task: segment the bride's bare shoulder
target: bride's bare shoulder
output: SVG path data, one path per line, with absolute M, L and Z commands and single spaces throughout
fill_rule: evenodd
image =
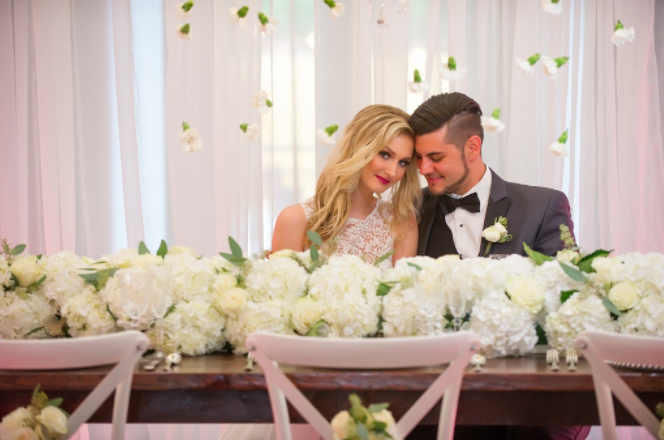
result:
M 299 204 L 295 204 L 284 209 L 278 216 L 274 229 L 272 240 L 272 251 L 275 252 L 284 249 L 289 249 L 297 251 L 302 251 L 304 247 L 304 237 L 306 233 L 307 225 L 307 220 L 303 206 Z
M 301 204 L 295 204 L 285 208 L 279 215 L 277 219 L 277 223 L 281 221 L 289 224 L 293 226 L 297 226 L 301 225 L 305 228 L 307 220 L 304 208 Z

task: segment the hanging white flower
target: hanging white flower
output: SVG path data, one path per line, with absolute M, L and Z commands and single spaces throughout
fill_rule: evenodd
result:
M 334 124 L 329 126 L 324 129 L 318 129 L 316 133 L 318 138 L 322 141 L 324 145 L 328 146 L 332 146 L 336 144 L 337 140 L 333 137 L 334 133 L 338 130 L 338 125 Z
M 231 23 L 237 26 L 242 27 L 246 26 L 246 17 L 249 10 L 249 7 L 245 5 L 240 8 L 234 7 L 229 8 L 229 12 Z
M 278 22 L 274 17 L 268 17 L 264 14 L 261 11 L 258 16 L 260 23 L 259 28 L 260 32 L 265 34 L 276 29 Z
M 242 123 L 240 126 L 241 130 L 245 133 L 243 136 L 244 138 L 252 141 L 259 137 L 261 129 L 260 125 L 256 124 L 252 124 Z
M 179 136 L 179 140 L 182 144 L 184 151 L 188 153 L 200 151 L 203 147 L 200 134 L 198 130 L 190 127 L 188 123 L 183 121 L 182 125 L 183 131 Z
M 418 69 L 414 70 L 414 81 L 408 83 L 408 87 L 411 92 L 416 93 L 420 93 L 424 91 L 429 90 L 430 86 L 429 82 L 422 80 Z
M 251 105 L 261 113 L 267 113 L 273 105 L 272 101 L 268 99 L 268 95 L 265 91 L 261 90 L 260 92 L 255 93 L 252 97 L 251 101 Z
M 562 11 L 562 5 L 560 1 L 561 0 L 542 0 L 542 8 L 545 13 L 548 13 L 552 15 L 560 15 Z
M 462 79 L 466 74 L 467 70 L 466 68 L 458 67 L 456 61 L 453 57 L 449 57 L 446 63 L 441 64 L 440 70 L 440 74 L 442 78 L 450 82 Z
M 177 4 L 175 9 L 177 17 L 180 18 L 187 18 L 189 17 L 189 13 L 193 7 L 195 2 L 191 1 L 186 1 L 188 2 Z
M 493 111 L 490 117 L 481 117 L 481 123 L 485 131 L 489 131 L 498 132 L 503 131 L 505 127 L 504 123 L 500 121 L 500 109 L 496 108 Z
M 518 58 L 516 60 L 518 66 L 521 70 L 523 74 L 528 75 L 533 75 L 534 71 L 533 67 L 537 62 L 540 58 L 540 54 L 538 53 L 533 55 L 526 60 Z
M 614 28 L 614 32 L 612 38 L 612 42 L 617 46 L 621 46 L 628 42 L 633 43 L 635 36 L 635 32 L 634 28 L 625 28 L 623 24 L 618 20 Z
M 389 24 L 385 18 L 384 12 L 382 8 L 378 18 L 374 24 L 374 28 L 377 33 L 385 33 L 389 28 Z
M 331 10 L 331 15 L 333 18 L 337 18 L 342 16 L 344 14 L 346 6 L 344 3 L 338 2 L 334 0 L 324 0 L 324 2 Z
M 549 57 L 545 56 L 546 57 L 542 57 L 542 65 L 544 72 L 549 78 L 554 79 L 556 78 L 558 69 L 564 65 L 570 58 L 566 56 L 553 59 Z
M 179 37 L 184 40 L 190 40 L 191 38 L 191 28 L 189 23 L 188 23 L 181 26 L 176 27 L 176 31 Z
M 550 152 L 556 156 L 560 157 L 568 155 L 567 145 L 566 144 L 568 137 L 568 130 L 566 130 L 558 139 L 557 141 L 551 144 L 548 148 L 549 152 Z

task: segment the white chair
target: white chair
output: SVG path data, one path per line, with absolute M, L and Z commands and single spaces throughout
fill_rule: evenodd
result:
M 385 369 L 408 368 L 450 364 L 427 390 L 396 424 L 397 435 L 404 438 L 444 395 L 439 422 L 438 440 L 452 439 L 460 389 L 464 371 L 473 353 L 479 350 L 480 345 L 476 335 L 468 332 L 459 332 L 446 335 L 427 337 L 407 337 L 376 339 L 330 339 L 290 336 L 260 332 L 249 335 L 245 344 L 265 374 L 278 440 L 291 440 L 290 427 L 286 398 L 325 440 L 333 440 L 332 426 L 279 369 L 277 363 L 309 367 L 347 369 Z
M 619 364 L 639 366 L 664 367 L 664 338 L 632 336 L 606 332 L 594 331 L 584 331 L 577 336 L 576 345 L 580 352 L 585 357 L 591 368 L 604 440 L 617 440 L 616 425 L 612 396 L 612 392 L 636 420 L 643 426 L 656 438 L 660 423 L 656 417 L 618 375 L 613 368 L 606 364 L 607 359 Z
M 75 433 L 83 423 L 87 421 L 114 390 L 116 391 L 114 403 L 112 440 L 123 440 L 134 367 L 149 345 L 149 339 L 143 333 L 136 331 L 127 331 L 108 335 L 66 339 L 36 340 L 0 340 L 0 369 L 9 370 L 55 370 L 90 367 L 117 364 L 77 408 L 71 415 L 68 421 L 69 432 L 67 438 Z M 48 393 L 48 384 L 43 384 L 42 389 Z

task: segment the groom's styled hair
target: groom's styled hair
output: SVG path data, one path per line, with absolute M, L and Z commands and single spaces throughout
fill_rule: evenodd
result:
M 481 123 L 482 110 L 476 101 L 461 93 L 455 92 L 434 95 L 420 105 L 410 117 L 409 123 L 416 136 L 428 134 L 438 130 L 447 125 L 446 141 L 455 145 L 458 149 L 463 150 L 466 140 L 476 134 L 483 141 L 484 132 Z

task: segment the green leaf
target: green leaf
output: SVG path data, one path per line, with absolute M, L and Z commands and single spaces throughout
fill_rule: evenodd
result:
M 46 279 L 47 278 L 46 275 L 42 275 L 44 276 L 40 277 L 38 281 L 32 286 L 31 287 L 35 289 L 37 289 Z
M 315 337 L 319 336 L 319 332 L 321 327 L 328 324 L 323 320 L 318 320 L 320 321 L 316 322 L 306 334 L 306 336 L 311 337 Z
M 31 400 L 34 400 L 37 396 L 39 394 L 40 388 L 40 384 L 38 383 L 33 391 L 32 397 Z
M 422 81 L 422 79 L 419 70 L 415 69 L 414 72 L 414 76 L 413 76 L 415 84 L 416 83 L 421 83 Z
M 48 401 L 47 406 L 51 406 L 58 407 L 62 404 L 63 400 L 63 398 L 57 397 L 59 398 L 55 398 Z
M 99 277 L 99 272 L 93 272 L 95 273 L 83 274 L 78 274 L 80 277 L 84 279 L 87 283 L 92 284 L 96 283 Z
M 495 119 L 500 119 L 500 110 L 499 108 L 495 108 L 492 113 L 491 117 Z
M 310 254 L 312 262 L 317 263 L 319 259 L 319 253 L 317 248 L 313 243 L 310 247 Z
M 117 319 L 113 313 L 111 311 L 109 306 L 107 305 L 106 309 L 109 314 L 110 314 L 114 321 L 117 321 Z
M 408 262 L 407 265 L 414 268 L 418 271 L 422 271 L 424 269 L 418 265 L 414 263 Z
M 333 136 L 336 131 L 338 130 L 339 126 L 335 124 L 333 125 L 331 125 L 325 128 L 325 132 L 330 136 Z
M 608 251 L 600 249 L 588 255 L 587 255 L 580 259 L 577 266 L 578 266 L 580 270 L 586 273 L 592 273 L 596 272 L 592 267 L 592 263 L 595 258 L 601 257 L 605 257 L 609 256 L 612 251 Z
M 310 231 L 307 231 L 307 236 L 311 242 L 317 245 L 318 246 L 322 246 L 323 244 L 322 240 L 319 234 L 312 230 L 308 230 Z
M 176 308 L 176 305 L 174 304 L 172 304 L 168 309 L 165 314 L 164 317 L 164 319 L 170 315 Z
M 537 324 L 535 330 L 536 328 L 536 334 L 538 338 L 537 344 L 546 345 L 548 345 L 548 339 L 546 333 L 542 327 L 538 324 Z
M 611 301 L 606 297 L 602 299 L 602 301 L 604 305 L 609 311 L 611 313 L 617 316 L 621 316 L 622 314 L 612 301 Z
M 156 255 L 161 256 L 159 257 L 165 258 L 166 255 L 168 250 L 168 247 L 165 241 L 162 239 L 159 247 L 156 253 Z
M 39 331 L 44 329 L 44 327 L 42 326 L 38 327 L 33 329 L 29 332 L 22 337 L 25 338 L 26 338 L 31 335 Z
M 587 277 L 580 271 L 576 268 L 560 261 L 559 263 L 563 270 L 572 280 L 580 282 L 587 282 Z
M 242 123 L 241 125 L 240 123 L 240 127 L 242 131 L 246 133 L 246 132 L 248 128 L 249 124 L 245 123 Z
M 142 240 L 139 244 L 138 249 L 138 254 L 140 255 L 149 254 L 150 252 L 149 250 L 143 241 Z
M 246 16 L 249 10 L 249 7 L 245 5 L 246 6 L 241 7 L 237 12 L 237 15 L 241 18 L 247 17 Z
M 370 404 L 368 408 L 368 411 L 372 413 L 376 413 L 386 409 L 389 407 L 389 403 L 381 403 L 379 404 Z
M 378 421 L 374 421 L 371 427 L 371 430 L 375 432 L 383 434 L 383 431 L 385 431 L 387 427 L 387 424 L 383 422 Z
M 379 265 L 384 261 L 388 259 L 393 255 L 395 251 L 393 250 L 383 255 L 377 259 L 375 260 L 374 265 L 377 266 Z
M 567 291 L 561 291 L 560 297 L 561 301 L 561 304 L 565 303 L 574 293 L 578 292 L 578 290 L 569 290 Z
M 231 252 L 232 255 L 237 258 L 240 258 L 244 255 L 242 255 L 242 250 L 238 243 L 230 236 L 229 235 L 228 239 Z
M 40 254 L 36 257 L 38 262 L 39 261 L 42 259 L 43 255 L 44 254 Z
M 365 424 L 363 423 L 358 423 L 357 426 L 357 435 L 363 440 L 368 440 L 369 438 L 369 433 L 367 428 Z
M 656 413 L 660 418 L 664 419 L 664 403 L 661 402 L 657 404 L 656 409 Z
M 26 246 L 25 244 L 20 244 L 13 248 L 12 252 L 15 256 L 20 254 L 25 250 Z
M 528 256 L 532 259 L 535 264 L 539 266 L 543 264 L 544 262 L 553 260 L 553 258 L 537 251 L 532 250 L 524 241 L 523 246 L 525 251 Z
M 246 258 L 240 257 L 236 257 L 230 254 L 220 252 L 220 256 L 221 256 L 233 264 L 237 266 L 242 266 L 247 260 Z
M 377 296 L 383 296 L 387 295 L 390 291 L 397 283 L 396 281 L 393 281 L 389 282 L 380 282 L 378 287 L 377 290 Z
M 183 2 L 182 8 L 185 12 L 189 12 L 192 8 L 194 6 L 194 2 L 192 1 L 188 1 L 184 3 Z

